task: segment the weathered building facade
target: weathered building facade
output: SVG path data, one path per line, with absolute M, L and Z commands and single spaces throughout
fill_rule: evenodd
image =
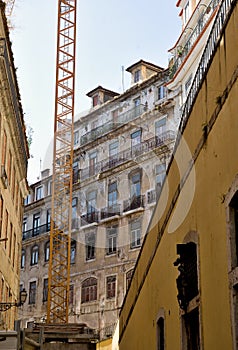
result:
M 238 168 L 237 161 L 238 153 L 237 124 L 238 92 L 238 6 L 236 0 L 225 1 L 221 1 L 204 53 L 201 59 L 184 109 L 180 126 L 181 136 L 177 139 L 174 156 L 169 165 L 165 182 L 153 216 L 148 229 L 120 315 L 119 349 L 126 349 L 222 349 L 237 349 L 237 214 Z
M 221 0 L 178 0 L 177 5 L 181 10 L 179 14 L 182 22 L 182 31 L 175 45 L 169 50 L 171 57 L 169 65 L 170 79 L 167 85 L 169 92 L 169 97 L 175 99 L 175 119 L 179 125 L 182 112 L 199 62 L 208 38 L 214 19 L 219 7 Z
M 29 156 L 21 103 L 13 57 L 6 18 L 4 12 L 5 4 L 0 0 L 0 90 L 0 148 L 1 152 L 0 157 L 1 161 L 0 166 L 0 234 L 0 302 L 17 302 L 19 298 L 20 272 L 19 264 L 21 249 L 21 242 L 22 238 L 21 231 L 23 211 L 23 199 L 27 194 L 27 184 L 26 180 L 27 172 L 27 161 Z M 17 317 L 17 309 L 14 307 L 6 311 L 0 313 L 0 329 L 14 329 L 14 321 Z
M 173 118 L 173 101 L 168 99 L 165 85 L 168 79 L 168 71 L 148 62 L 141 60 L 127 69 L 132 78 L 131 87 L 123 93 L 119 94 L 99 86 L 87 94 L 92 100 L 92 107 L 87 114 L 75 120 L 74 155 L 74 178 L 72 208 L 71 279 L 70 296 L 70 322 L 83 322 L 92 328 L 103 329 L 104 333 L 111 334 L 114 322 L 118 319 L 119 311 L 130 280 L 135 263 L 162 183 L 175 140 L 176 128 Z M 31 193 L 26 202 L 23 225 L 23 245 L 21 265 L 21 285 L 28 290 L 28 299 L 23 309 L 24 326 L 30 322 L 43 322 L 46 316 L 49 248 L 49 232 L 51 197 L 51 175 L 44 170 L 41 180 L 31 186 Z

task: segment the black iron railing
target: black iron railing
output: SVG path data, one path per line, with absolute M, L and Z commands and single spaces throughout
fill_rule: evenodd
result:
M 123 212 L 128 212 L 126 211 L 134 210 L 140 208 L 144 208 L 144 195 L 140 195 L 127 200 L 124 200 L 123 205 Z
M 23 232 L 22 235 L 22 240 L 26 240 L 34 237 L 45 233 L 50 231 L 50 223 L 45 223 L 47 224 L 41 225 L 39 226 Z
M 142 114 L 146 111 L 146 106 L 142 105 L 139 105 L 130 110 L 127 111 L 118 116 L 116 120 L 112 120 L 98 127 L 93 129 L 89 132 L 82 136 L 81 137 L 80 141 L 81 145 L 83 145 L 93 141 L 100 137 L 121 126 L 133 120 Z
M 106 208 L 101 209 L 101 220 L 105 219 L 118 215 L 120 215 L 120 205 L 118 204 L 115 205 L 106 207 Z
M 211 61 L 216 50 L 216 48 L 221 38 L 222 30 L 233 9 L 233 5 L 238 1 L 236 0 L 223 0 L 220 5 L 211 31 L 206 45 L 199 64 L 191 86 L 190 90 L 183 108 L 180 129 L 182 131 L 189 115 L 198 93 Z
M 81 218 L 81 226 L 83 226 L 94 223 L 98 223 L 99 221 L 99 215 L 98 211 L 94 211 L 94 212 L 87 213 L 82 215 Z
M 81 170 L 80 180 L 84 180 L 90 177 L 100 173 L 111 169 L 117 166 L 135 158 L 158 147 L 162 147 L 167 142 L 173 141 L 175 138 L 175 132 L 172 130 L 168 130 L 159 136 L 156 136 L 145 141 L 133 147 L 127 149 L 103 160 L 97 163 L 93 166 Z

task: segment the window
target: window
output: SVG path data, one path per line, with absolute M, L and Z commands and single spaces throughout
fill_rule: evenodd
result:
M 93 176 L 96 172 L 97 155 L 97 152 L 92 152 L 94 153 L 90 153 L 89 156 L 89 176 Z
M 163 118 L 155 122 L 155 132 L 156 140 L 158 144 L 162 143 L 164 140 L 167 127 L 166 126 L 166 118 Z
M 232 229 L 230 234 L 231 248 L 231 268 L 233 269 L 238 266 L 238 190 L 233 197 L 230 203 L 230 208 L 229 206 L 231 219 L 232 226 L 231 224 Z
M 109 146 L 109 158 L 110 166 L 112 166 L 116 165 L 116 164 L 118 157 L 118 148 L 119 144 L 118 141 L 116 141 L 112 143 Z
M 50 243 L 48 240 L 45 245 L 45 250 L 44 251 L 45 255 L 44 253 L 45 257 L 45 262 L 48 262 L 49 261 L 50 253 Z
M 26 258 L 26 254 L 25 250 L 22 250 L 21 255 L 21 268 L 24 268 L 25 266 Z
M 139 69 L 135 71 L 134 74 L 134 83 L 136 83 L 140 81 L 141 77 L 141 70 Z
M 133 269 L 129 270 L 126 274 L 126 289 L 128 289 L 131 282 L 132 277 L 133 273 Z
M 106 251 L 107 255 L 113 254 L 116 253 L 117 249 L 117 235 L 118 227 L 116 226 L 112 226 L 114 227 L 108 227 L 107 230 L 107 235 L 106 240 L 107 238 L 106 247 Z
M 111 208 L 115 207 L 117 203 L 118 192 L 117 191 L 117 182 L 114 182 L 108 185 L 108 207 Z
M 157 349 L 160 350 L 164 350 L 165 348 L 164 330 L 164 318 L 162 317 L 160 317 L 157 322 Z
M 38 235 L 40 232 L 39 228 L 40 226 L 40 213 L 37 213 L 33 215 L 33 236 Z
M 74 301 L 74 285 L 70 285 L 69 290 L 69 304 L 72 305 Z
M 36 281 L 32 281 L 34 282 L 30 282 L 29 287 L 29 304 L 35 304 L 36 302 Z
M 23 233 L 27 231 L 27 218 L 25 217 L 23 218 L 22 231 Z
M 86 260 L 91 260 L 95 258 L 95 248 L 96 238 L 96 234 L 91 232 L 92 233 L 85 234 L 85 238 L 86 256 Z
M 47 191 L 48 195 L 51 195 L 52 193 L 52 180 L 48 181 L 48 187 Z
M 94 95 L 92 99 L 93 103 L 93 107 L 97 106 L 99 103 L 99 96 L 98 95 Z
M 198 307 L 187 313 L 182 316 L 183 338 L 183 342 L 185 346 L 186 349 L 193 350 L 199 350 L 200 348 L 200 342 L 199 321 L 199 311 Z
M 24 205 L 26 205 L 30 204 L 31 195 L 30 194 L 25 198 L 24 203 Z M 15 195 L 15 190 L 14 192 L 14 197 Z
M 189 1 L 188 1 L 184 8 L 184 23 L 186 24 L 189 19 L 190 13 L 189 5 Z
M 48 278 L 45 278 L 43 281 L 43 302 L 47 301 L 48 299 Z
M 35 194 L 35 200 L 39 200 L 43 198 L 43 186 L 38 186 L 40 187 L 37 187 L 35 191 L 36 191 Z
M 81 302 L 83 303 L 97 300 L 97 282 L 96 278 L 91 277 L 91 278 L 86 279 L 82 284 Z
M 118 121 L 118 109 L 117 109 L 113 111 L 112 110 L 112 115 L 113 123 L 117 123 Z
M 163 182 L 166 175 L 166 167 L 165 163 L 161 163 L 163 164 L 156 165 L 156 170 L 155 168 L 156 174 L 156 180 L 155 178 L 156 184 L 156 192 L 158 196 L 160 193 Z
M 71 248 L 70 263 L 73 264 L 74 264 L 76 260 L 76 242 L 77 241 L 73 240 L 71 242 Z
M 78 145 L 79 143 L 79 131 L 78 130 L 74 132 L 74 146 Z
M 87 212 L 88 214 L 93 213 L 95 213 L 96 209 L 96 195 L 97 195 L 96 191 L 92 191 L 88 193 L 87 198 Z
M 114 298 L 116 294 L 116 276 L 109 276 L 108 278 L 107 276 L 106 283 L 106 297 L 107 299 Z
M 179 274 L 176 280 L 177 287 L 178 293 L 177 297 L 180 308 L 184 311 L 184 313 L 181 318 L 182 322 L 182 331 L 184 348 L 196 350 L 200 349 L 199 319 L 199 297 L 198 283 L 197 260 L 197 247 L 194 242 L 190 242 L 185 244 L 177 244 L 177 254 L 179 255 L 178 259 L 174 263 L 175 266 L 178 266 Z M 194 301 L 191 303 L 192 299 Z
M 131 136 L 131 145 L 132 151 L 137 151 L 137 150 L 139 151 L 140 150 L 141 140 L 141 129 L 137 131 L 132 133 Z
M 230 286 L 232 297 L 233 295 L 232 302 L 233 330 L 235 337 L 236 348 L 238 348 L 238 286 L 236 278 L 231 278 L 232 275 L 236 274 L 235 271 L 237 270 L 238 262 L 238 190 L 232 198 L 229 204 L 229 217 L 227 221 L 229 230 L 229 236 L 228 236 L 230 243 L 230 252 L 231 260 L 229 268 L 229 278 L 232 282 Z
M 31 252 L 31 265 L 35 265 L 38 264 L 39 253 L 39 249 L 37 245 L 36 245 L 32 247 Z
M 77 218 L 77 198 L 75 197 L 73 198 L 72 199 L 72 218 L 73 220 Z
M 50 231 L 51 215 L 51 210 L 49 210 L 51 209 L 47 210 L 46 221 L 47 227 L 47 231 Z
M 130 179 L 130 197 L 132 201 L 137 199 L 141 194 L 141 173 L 139 172 L 137 172 L 131 176 Z
M 133 221 L 131 224 L 131 230 L 130 243 L 130 247 L 131 249 L 139 247 L 141 244 L 141 223 L 138 219 L 137 221 Z
M 139 115 L 140 113 L 140 107 L 141 101 L 140 97 L 136 98 L 134 101 L 135 113 L 135 117 Z
M 161 86 L 159 86 L 158 89 L 158 100 L 164 99 L 166 97 L 166 93 L 165 86 L 163 85 Z
M 198 295 L 198 284 L 197 261 L 197 254 L 196 250 L 197 248 L 195 243 L 191 242 L 185 244 L 177 244 L 177 253 L 180 257 L 175 261 L 174 265 L 177 266 L 180 273 L 176 281 L 177 282 L 178 296 L 177 296 L 180 308 L 186 311 L 190 301 Z

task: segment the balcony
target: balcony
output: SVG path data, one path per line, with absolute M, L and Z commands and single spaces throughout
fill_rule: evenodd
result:
M 206 25 L 214 12 L 220 1 L 218 0 L 212 0 L 207 6 L 202 4 L 200 7 L 203 6 L 205 8 L 203 12 L 200 16 L 198 22 L 198 23 L 194 29 L 189 36 L 189 37 L 185 44 L 177 47 L 177 51 L 175 57 L 176 57 L 174 62 L 170 70 L 170 78 L 172 79 L 184 61 L 188 54 L 190 50 L 193 46 Z
M 139 195 L 141 196 L 134 197 L 130 199 L 126 200 L 124 200 L 123 205 L 123 210 L 124 214 L 126 212 L 140 208 L 144 208 L 144 195 Z
M 89 224 L 98 223 L 99 221 L 99 216 L 97 211 L 94 211 L 94 212 L 83 214 L 81 217 L 81 226 L 84 226 Z
M 100 137 L 123 125 L 124 125 L 133 120 L 142 114 L 146 111 L 146 107 L 143 105 L 139 105 L 128 111 L 118 116 L 117 120 L 112 120 L 94 129 L 82 136 L 80 141 L 81 145 L 84 145 L 95 140 Z
M 31 229 L 23 232 L 22 235 L 22 240 L 26 240 L 42 234 L 46 233 L 50 231 L 50 223 L 46 223 L 48 224 L 41 225 L 37 227 Z
M 101 208 L 101 220 L 110 218 L 115 216 L 119 216 L 120 214 L 120 205 L 118 204 L 111 206 L 103 208 L 102 210 Z
M 93 166 L 81 170 L 80 180 L 85 180 L 95 175 L 105 171 L 109 170 L 126 162 L 132 160 L 136 157 L 140 156 L 152 150 L 162 146 L 169 142 L 173 141 L 175 138 L 175 132 L 172 130 L 168 130 L 159 136 L 156 136 L 145 141 L 133 147 L 120 152 L 112 157 L 109 157 L 97 163 Z

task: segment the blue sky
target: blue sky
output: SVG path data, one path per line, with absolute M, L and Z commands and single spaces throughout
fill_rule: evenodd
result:
M 76 113 L 90 108 L 90 100 L 85 94 L 98 85 L 117 92 L 122 92 L 122 65 L 126 68 L 140 59 L 165 67 L 167 66 L 169 56 L 168 51 L 175 43 L 181 32 L 181 23 L 178 15 L 179 9 L 175 7 L 177 0 L 78 0 L 77 40 L 77 53 L 76 102 L 75 109 Z M 30 183 L 36 181 L 40 171 L 51 165 L 51 157 L 52 149 L 48 146 L 52 143 L 54 118 L 55 67 L 56 47 L 56 38 L 57 0 L 16 0 L 12 18 L 14 29 L 11 34 L 16 67 L 26 124 L 33 128 L 33 142 L 30 150 L 32 157 L 29 162 L 28 178 Z M 130 80 L 129 73 L 125 72 L 125 88 L 129 88 Z

